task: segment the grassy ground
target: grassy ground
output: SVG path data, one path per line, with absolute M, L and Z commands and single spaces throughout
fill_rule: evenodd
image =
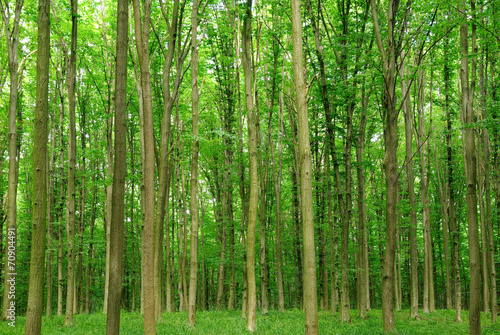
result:
M 190 334 L 208 335 L 212 334 L 223 335 L 250 334 L 245 330 L 246 322 L 240 316 L 240 311 L 233 312 L 223 311 L 197 312 L 197 326 L 195 330 L 190 330 L 187 326 L 187 313 L 165 314 L 163 323 L 157 325 L 157 334 L 185 335 Z M 454 323 L 455 311 L 440 310 L 435 313 L 425 315 L 420 312 L 421 320 L 412 320 L 408 319 L 409 311 L 395 312 L 398 334 L 437 334 L 441 335 L 450 334 L 454 335 L 463 334 L 468 334 L 468 311 L 463 311 L 463 323 Z M 320 334 L 355 334 L 362 335 L 383 334 L 382 315 L 381 310 L 373 310 L 368 313 L 368 318 L 364 320 L 359 319 L 356 310 L 351 310 L 351 323 L 340 323 L 337 317 L 331 315 L 327 312 L 320 312 L 319 317 Z M 63 326 L 64 316 L 59 317 L 43 318 L 42 329 L 42 334 L 48 334 L 101 335 L 105 334 L 106 317 L 100 313 L 90 315 L 74 315 L 75 326 L 68 328 Z M 304 334 L 304 315 L 302 311 L 291 310 L 282 314 L 271 310 L 268 316 L 258 315 L 256 334 L 274 335 Z M 126 335 L 143 334 L 142 317 L 136 313 L 122 313 L 121 320 L 121 334 Z M 0 334 L 24 334 L 25 317 L 17 317 L 15 329 L 4 322 L 0 323 Z M 482 315 L 482 334 L 500 334 L 500 323 L 492 325 L 488 315 Z

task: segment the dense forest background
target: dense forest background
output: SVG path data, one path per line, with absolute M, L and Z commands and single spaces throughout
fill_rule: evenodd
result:
M 317 308 L 337 313 L 342 321 L 349 321 L 349 308 L 357 308 L 362 319 L 370 308 L 383 308 L 385 330 L 394 329 L 393 310 L 410 309 L 411 318 L 440 309 L 455 309 L 459 322 L 462 309 L 469 309 L 471 333 L 479 329 L 477 312 L 491 313 L 492 323 L 497 319 L 500 216 L 500 139 L 499 135 L 500 69 L 500 4 L 496 1 L 413 1 L 385 0 L 292 1 L 268 0 L 240 2 L 192 1 L 126 2 L 94 1 L 1 1 L 0 35 L 0 227 L 2 319 L 8 319 L 10 273 L 16 273 L 15 304 L 18 315 L 29 314 L 28 291 L 39 293 L 45 315 L 66 313 L 66 324 L 73 324 L 72 314 L 109 312 L 108 300 L 129 311 L 141 311 L 149 321 L 161 321 L 162 312 L 190 311 L 190 325 L 195 309 L 241 309 L 253 331 L 257 306 L 263 315 L 270 309 L 306 308 L 306 331 L 317 331 Z M 37 110 L 45 111 L 46 137 L 38 137 Z M 44 286 L 31 287 L 35 263 Z M 50 17 L 50 41 L 40 35 Z M 51 51 L 47 62 L 42 65 L 43 50 Z M 45 107 L 40 87 L 46 83 Z M 45 11 L 46 21 L 36 11 Z M 47 172 L 36 178 L 43 166 Z

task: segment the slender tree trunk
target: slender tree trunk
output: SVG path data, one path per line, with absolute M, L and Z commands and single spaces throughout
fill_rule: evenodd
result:
M 87 315 L 91 312 L 90 287 L 92 283 L 93 272 L 94 272 L 93 268 L 94 246 L 93 237 L 94 239 L 94 230 L 96 215 L 97 188 L 96 180 L 96 176 L 95 172 L 92 176 L 92 186 L 93 184 L 92 199 L 91 206 L 89 236 L 90 240 L 88 254 L 87 276 L 86 281 L 86 305 L 85 307 Z M 97 167 L 100 165 L 96 164 L 94 165 Z M 98 171 L 95 168 L 94 171 Z
M 256 144 L 257 139 L 256 134 L 256 123 L 254 95 L 252 87 L 252 53 L 251 42 L 252 12 L 252 0 L 247 0 L 244 20 L 242 32 L 243 48 L 242 61 L 244 73 L 246 109 L 248 116 L 248 146 L 250 161 L 250 166 L 249 170 L 250 178 L 250 194 L 248 212 L 248 223 L 246 241 L 246 257 L 247 279 L 248 290 L 247 297 L 247 330 L 253 333 L 256 329 L 256 313 L 257 305 L 255 271 L 255 241 L 257 217 L 258 189 L 257 155 Z
M 477 60 L 475 56 L 472 58 L 471 81 L 469 85 L 469 63 L 468 30 L 466 19 L 460 26 L 460 46 L 462 58 L 460 74 L 462 95 L 461 98 L 461 106 L 464 116 L 463 125 L 465 129 L 465 139 L 464 146 L 466 185 L 466 197 L 468 228 L 469 250 L 470 282 L 469 328 L 470 334 L 481 334 L 480 319 L 480 300 L 481 298 L 479 232 L 477 219 L 477 199 L 476 186 L 477 180 L 476 149 L 474 129 L 472 126 L 475 122 L 474 118 L 473 101 L 475 86 L 476 66 Z M 472 25 L 472 49 L 473 55 L 477 53 L 475 22 Z M 471 0 L 471 9 L 474 20 L 475 18 L 475 1 Z M 465 13 L 465 0 L 460 3 L 461 10 Z
M 245 165 L 243 153 L 243 122 L 241 96 L 239 62 L 236 62 L 236 81 L 238 100 L 238 141 L 237 148 L 238 152 L 239 168 L 238 174 L 239 180 L 239 186 L 241 206 L 241 222 L 240 229 L 242 248 L 243 252 L 242 259 L 243 263 L 242 265 L 243 279 L 241 297 L 242 295 L 242 309 L 241 314 L 242 318 L 246 318 L 247 314 L 248 292 L 247 262 L 246 249 L 245 223 L 247 219 L 247 213 L 248 206 L 245 188 Z M 240 59 L 240 51 L 238 31 L 236 28 L 236 18 L 233 22 L 233 26 L 236 55 L 236 59 Z M 233 8 L 236 7 L 235 1 L 233 1 Z
M 197 40 L 198 18 L 198 0 L 194 0 L 192 5 L 191 24 L 192 31 L 191 42 L 191 89 L 192 111 L 192 130 L 193 136 L 191 170 L 191 178 L 190 185 L 191 189 L 190 202 L 191 224 L 190 247 L 190 270 L 189 293 L 188 320 L 189 327 L 194 327 L 196 324 L 196 296 L 197 282 L 198 260 L 198 224 L 199 220 L 198 207 L 198 165 L 199 143 L 198 137 L 199 133 L 198 124 L 198 102 L 199 98 L 197 78 L 198 64 L 198 45 Z
M 337 241 L 337 229 L 336 224 L 334 227 L 334 221 L 332 201 L 333 194 L 332 189 L 331 176 L 329 155 L 326 155 L 326 174 L 328 179 L 327 182 L 327 208 L 328 214 L 329 236 L 330 267 L 330 301 L 330 311 L 333 315 L 336 313 L 338 302 L 337 275 L 338 266 Z
M 490 137 L 488 127 L 484 127 L 483 132 L 482 140 L 484 148 L 484 188 L 486 209 L 485 212 L 486 216 L 485 231 L 481 233 L 486 235 L 486 241 L 485 252 L 488 254 L 487 259 L 488 264 L 487 265 L 490 284 L 491 318 L 491 323 L 496 323 L 498 310 L 496 276 L 493 233 L 491 188 L 490 175 Z M 486 49 L 486 69 L 482 63 L 480 72 L 481 78 L 480 82 L 481 92 L 482 119 L 485 120 L 488 118 L 486 105 L 488 70 L 488 53 Z
M 11 294 L 10 292 L 16 280 L 17 254 L 17 189 L 19 169 L 18 156 L 18 134 L 16 131 L 16 121 L 18 98 L 19 75 L 18 62 L 19 28 L 20 16 L 24 0 L 17 0 L 15 6 L 14 24 L 11 31 L 10 16 L 10 9 L 3 7 L 9 5 L 7 2 L 0 4 L 0 9 L 5 27 L 6 33 L 10 79 L 10 88 L 8 114 L 8 155 L 9 159 L 8 172 L 7 211 L 6 240 L 4 267 L 4 285 L 2 316 L 2 321 L 8 320 L 12 322 L 15 318 L 16 313 L 10 311 L 12 304 L 15 304 L 15 295 Z M 44 157 L 39 159 L 47 159 Z
M 402 303 L 401 280 L 401 260 L 400 235 L 401 237 L 400 230 L 401 227 L 398 219 L 396 230 L 396 239 L 397 243 L 396 252 L 396 260 L 394 266 L 395 275 L 394 279 L 395 301 L 395 310 L 400 312 Z
M 48 238 L 47 267 L 47 286 L 46 309 L 46 316 L 51 316 L 52 314 L 53 279 L 53 264 L 54 254 L 53 249 L 54 245 L 55 207 L 55 170 L 56 136 L 56 129 L 55 122 L 53 122 L 50 136 L 51 144 L 51 148 L 49 162 L 49 171 L 48 188 L 49 192 L 48 197 L 48 219 L 49 223 L 48 232 Z M 54 110 L 54 121 L 56 112 Z
M 37 24 L 38 28 L 38 43 L 36 81 L 36 102 L 34 122 L 33 159 L 33 218 L 29 288 L 25 330 L 25 335 L 36 334 L 41 334 L 41 321 L 43 305 L 43 291 L 45 262 L 47 203 L 47 147 L 48 95 L 50 40 L 50 2 L 46 0 L 39 0 Z
M 480 247 L 482 251 L 480 254 L 480 271 L 482 282 L 481 288 L 482 290 L 482 311 L 487 315 L 490 311 L 490 293 L 489 289 L 490 287 L 488 270 L 489 266 L 488 259 L 488 252 L 487 243 L 485 210 L 486 212 L 484 197 L 484 173 L 480 173 L 484 166 L 483 153 L 482 140 L 478 135 L 477 142 L 477 153 L 476 170 L 478 174 L 477 188 L 480 216 L 479 221 L 480 233 Z
M 277 145 L 278 147 L 278 162 L 276 165 L 276 160 L 274 146 L 275 145 L 271 144 L 272 153 L 271 154 L 273 161 L 273 177 L 276 200 L 276 241 L 275 239 L 276 247 L 276 276 L 278 295 L 278 309 L 281 313 L 285 311 L 285 296 L 284 292 L 283 265 L 283 257 L 281 237 L 282 214 L 281 211 L 281 193 L 282 171 L 282 145 L 281 136 L 279 136 Z M 283 124 L 283 108 L 284 110 L 283 94 L 284 76 L 282 76 L 283 80 L 282 79 L 281 89 L 279 93 L 279 110 L 278 125 L 279 133 L 284 133 Z
M 262 315 L 268 314 L 268 281 L 267 279 L 268 275 L 266 249 L 266 232 L 267 210 L 267 201 L 269 201 L 266 196 L 268 169 L 268 158 L 263 156 L 268 156 L 268 145 L 266 145 L 266 152 L 262 148 L 262 143 L 259 112 L 258 103 L 256 109 L 256 121 L 257 145 L 259 148 L 257 155 L 258 155 L 258 168 L 260 172 L 260 197 L 259 201 L 260 203 L 259 208 L 260 212 L 259 216 L 260 222 L 260 261 L 261 289 L 261 311 Z M 272 109 L 269 108 L 271 116 L 272 116 Z M 269 140 L 269 133 L 268 135 L 268 142 Z
M 163 287 L 162 283 L 163 255 L 162 253 L 165 217 L 167 217 L 166 239 L 165 243 L 166 247 L 167 276 L 166 281 L 166 298 L 167 311 L 171 312 L 172 307 L 171 294 L 172 289 L 170 264 L 170 239 L 168 227 L 168 211 L 164 210 L 168 207 L 168 196 L 169 192 L 171 160 L 169 154 L 171 150 L 168 145 L 172 136 L 171 131 L 171 117 L 174 104 L 178 96 L 179 87 L 182 80 L 181 71 L 177 71 L 172 88 L 170 84 L 178 34 L 177 30 L 182 23 L 177 19 L 183 14 L 183 7 L 179 16 L 179 1 L 175 0 L 173 3 L 171 22 L 168 15 L 164 15 L 169 31 L 168 49 L 165 58 L 163 73 L 163 97 L 165 101 L 165 105 L 163 110 L 161 140 L 160 149 L 160 159 L 158 169 L 159 188 L 155 221 L 155 303 L 156 317 L 161 323 L 162 317 L 162 298 Z M 177 65 L 181 67 L 185 59 L 185 54 L 180 55 L 178 54 L 176 59 Z M 165 10 L 162 3 L 162 14 Z
M 59 173 L 59 203 L 57 213 L 57 220 L 58 224 L 57 231 L 58 246 L 57 259 L 58 284 L 57 305 L 57 315 L 61 317 L 63 310 L 63 291 L 64 287 L 63 268 L 63 219 L 64 197 L 64 170 L 63 166 L 64 156 L 64 139 L 63 135 L 64 115 L 64 110 L 62 98 L 61 97 L 59 123 L 59 135 L 60 157 L 59 162 L 60 166 Z
M 491 322 L 496 324 L 497 320 L 498 309 L 497 292 L 497 282 L 495 262 L 494 243 L 493 230 L 492 213 L 491 202 L 492 204 L 491 194 L 491 190 L 489 173 L 490 141 L 488 129 L 485 126 L 483 136 L 485 152 L 485 173 L 484 171 L 485 179 L 486 207 L 486 226 L 487 244 L 489 268 L 490 284 L 491 306 Z M 484 114 L 486 109 L 483 109 L 483 118 L 485 118 Z
M 201 282 L 202 280 L 201 291 L 201 310 L 205 311 L 208 309 L 207 302 L 207 296 L 208 290 L 207 292 L 206 277 L 205 252 L 205 248 L 204 229 L 203 231 L 204 223 L 204 203 L 200 196 L 201 219 L 200 226 L 202 230 L 201 237 L 202 235 L 202 258 L 201 271 L 202 275 Z M 203 194 L 202 188 L 200 186 L 199 194 Z
M 451 279 L 450 272 L 450 258 L 449 235 L 449 229 L 448 206 L 448 199 L 444 189 L 443 183 L 442 181 L 441 170 L 438 163 L 438 153 L 434 141 L 434 147 L 435 167 L 437 174 L 438 187 L 439 191 L 441 218 L 442 225 L 443 243 L 445 267 L 444 271 L 445 273 L 443 276 L 445 281 L 444 285 L 446 293 L 446 299 L 445 303 L 446 309 L 452 309 Z
M 395 330 L 395 322 L 393 306 L 394 296 L 393 282 L 394 274 L 395 246 L 396 247 L 395 235 L 396 223 L 396 211 L 398 187 L 397 180 L 398 175 L 397 162 L 398 134 L 398 111 L 395 105 L 396 101 L 395 87 L 396 83 L 396 58 L 398 53 L 396 49 L 396 40 L 394 35 L 396 16 L 398 9 L 399 2 L 390 0 L 388 4 L 387 21 L 387 49 L 383 44 L 382 38 L 378 21 L 378 14 L 375 0 L 371 0 L 372 15 L 375 35 L 379 52 L 382 54 L 384 82 L 385 83 L 383 100 L 384 114 L 384 130 L 385 152 L 383 166 L 385 171 L 386 185 L 386 245 L 382 271 L 382 310 L 384 327 L 384 331 L 389 332 Z
M 412 120 L 414 119 L 411 106 L 410 93 L 411 87 L 407 87 L 407 83 L 406 80 L 402 80 L 402 90 L 403 94 L 407 92 L 403 107 L 405 123 L 405 159 L 408 190 L 410 220 L 409 233 L 410 255 L 410 283 L 411 287 L 410 292 L 410 318 L 419 319 L 418 312 L 418 292 L 419 288 L 418 277 L 418 266 L 417 243 L 416 230 L 417 226 L 416 207 L 416 198 L 414 184 L 412 149 Z M 404 66 L 401 71 L 405 77 L 406 75 Z
M 144 141 L 144 188 L 145 186 L 143 205 L 144 215 L 142 243 L 143 262 L 142 265 L 144 297 L 144 333 L 148 335 L 156 333 L 156 325 L 154 283 L 154 214 L 155 205 L 154 186 L 155 165 L 154 148 L 155 144 L 154 141 L 151 86 L 149 64 L 149 41 L 151 0 L 146 0 L 143 7 L 144 15 L 141 21 L 141 11 L 138 0 L 133 0 L 136 44 L 140 66 L 143 109 Z
M 127 110 L 127 61 L 128 39 L 128 5 L 126 0 L 119 0 L 117 6 L 117 32 L 116 55 L 116 83 L 115 106 L 115 121 L 114 162 L 112 197 L 112 212 L 110 226 L 111 233 L 110 238 L 110 269 L 108 303 L 106 331 L 107 334 L 116 334 L 120 332 L 120 316 L 123 276 L 124 225 L 124 213 L 125 181 L 127 170 L 126 143 L 127 125 L 126 126 Z
M 319 334 L 318 323 L 317 300 L 316 285 L 316 264 L 314 234 L 314 223 L 312 189 L 312 181 L 311 152 L 309 138 L 309 130 L 307 96 L 307 91 L 306 82 L 304 76 L 302 36 L 302 25 L 300 1 L 296 0 L 292 0 L 291 5 L 293 52 L 292 51 L 293 63 L 293 73 L 294 83 L 296 90 L 296 101 L 300 163 L 301 210 L 303 226 L 304 256 L 304 298 L 305 320 L 305 334 Z
M 76 290 L 75 287 L 75 237 L 76 205 L 76 141 L 75 108 L 76 70 L 77 27 L 77 18 L 78 14 L 77 9 L 78 4 L 77 0 L 70 0 L 72 24 L 71 43 L 71 53 L 67 61 L 68 67 L 67 84 L 68 90 L 69 124 L 68 147 L 68 195 L 66 213 L 66 230 L 68 241 L 67 247 L 68 253 L 68 272 L 67 276 L 68 280 L 66 303 L 66 311 L 64 324 L 71 327 L 74 323 L 73 318 L 73 310 Z
M 450 99 L 450 74 L 451 70 L 449 64 L 448 54 L 449 42 L 445 37 L 444 54 L 445 61 L 444 68 L 445 94 L 445 104 L 447 123 L 447 133 L 446 137 L 447 155 L 448 193 L 448 215 L 449 225 L 452 247 L 451 253 L 452 257 L 452 263 L 451 267 L 452 277 L 452 281 L 454 288 L 453 302 L 456 312 L 456 316 L 455 320 L 458 322 L 462 322 L 461 313 L 461 287 L 459 261 L 460 256 L 459 253 L 459 234 L 455 214 L 455 197 L 453 167 L 452 144 L 452 125 Z
M 365 89 L 363 85 L 360 121 L 356 143 L 356 160 L 357 166 L 356 170 L 357 174 L 358 204 L 358 230 L 357 234 L 358 244 L 359 266 L 359 272 L 360 290 L 359 294 L 360 300 L 358 305 L 359 311 L 359 317 L 362 319 L 366 318 L 366 314 L 369 303 L 369 286 L 368 282 L 369 266 L 367 262 L 368 258 L 365 254 L 367 251 L 367 234 L 366 223 L 367 219 L 366 206 L 365 183 L 365 177 L 364 170 L 362 166 L 365 143 L 365 135 L 367 119 L 367 107 L 365 104 Z
M 188 233 L 187 224 L 187 209 L 186 196 L 187 192 L 185 180 L 185 175 L 184 170 L 182 166 L 180 166 L 180 171 L 182 179 L 181 185 L 182 195 L 182 206 L 183 210 L 182 221 L 182 238 L 182 255 L 181 260 L 182 266 L 180 266 L 180 282 L 182 286 L 182 296 L 180 297 L 183 301 L 183 311 L 188 311 L 188 298 L 187 275 L 188 258 L 187 249 L 187 237 Z M 182 161 L 184 161 L 182 156 Z
M 80 196 L 80 210 L 78 226 L 78 236 L 77 271 L 77 282 L 78 286 L 77 293 L 77 313 L 84 313 L 84 301 L 83 262 L 83 252 L 85 220 L 85 184 L 86 164 L 85 151 L 86 143 L 85 139 L 86 137 L 85 122 L 86 106 L 84 101 L 79 105 L 81 106 L 80 119 L 80 126 L 82 157 L 82 161 L 80 167 L 81 181 L 79 198 Z M 83 98 L 79 97 L 80 101 Z
M 112 207 L 112 190 L 113 168 L 113 116 L 109 116 L 106 121 L 107 125 L 106 132 L 106 152 L 107 156 L 106 187 L 106 206 L 105 227 L 106 259 L 105 268 L 104 291 L 103 313 L 107 313 L 107 308 L 109 289 L 110 259 L 110 231 Z M 101 8 L 101 34 L 104 44 L 104 55 L 106 66 L 107 87 L 106 96 L 104 104 L 105 110 L 108 115 L 112 115 L 112 100 L 113 86 L 115 82 L 112 75 L 113 69 L 112 57 L 108 43 L 106 20 L 106 6 L 104 0 L 100 0 Z M 95 13 L 97 17 L 100 14 Z

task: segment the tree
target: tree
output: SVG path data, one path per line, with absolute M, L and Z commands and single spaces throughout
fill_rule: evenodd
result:
M 68 240 L 68 279 L 66 305 L 65 325 L 70 326 L 74 325 L 73 318 L 73 309 L 75 302 L 76 285 L 75 284 L 75 232 L 76 210 L 76 122 L 75 118 L 76 100 L 75 90 L 76 88 L 76 64 L 77 34 L 78 0 L 70 0 L 72 27 L 71 38 L 71 46 L 69 59 L 66 60 L 68 69 L 67 78 L 69 113 L 68 170 L 68 195 L 66 211 L 66 229 Z
M 247 0 L 242 32 L 242 45 L 243 49 L 242 58 L 242 62 L 244 74 L 244 80 L 246 109 L 248 117 L 248 148 L 250 164 L 249 172 L 250 176 L 250 194 L 248 206 L 248 221 L 246 241 L 246 257 L 247 279 L 248 290 L 247 311 L 247 330 L 254 332 L 256 328 L 256 314 L 257 304 L 255 274 L 255 240 L 257 217 L 258 189 L 258 177 L 257 164 L 255 108 L 255 104 L 254 93 L 252 89 L 252 58 L 251 37 L 252 15 L 252 0 Z
M 199 219 L 198 208 L 198 162 L 199 148 L 198 111 L 199 97 L 197 77 L 198 75 L 198 43 L 197 39 L 198 19 L 198 0 L 194 0 L 192 5 L 191 24 L 191 86 L 192 118 L 193 144 L 191 166 L 191 178 L 190 182 L 191 190 L 190 204 L 191 220 L 190 251 L 190 270 L 189 293 L 188 320 L 189 326 L 194 327 L 196 324 L 196 298 L 197 282 L 198 260 L 198 223 Z
M 469 330 L 470 334 L 481 334 L 480 317 L 481 282 L 480 273 L 480 261 L 479 234 L 477 212 L 477 197 L 476 188 L 477 178 L 476 147 L 474 129 L 473 125 L 475 121 L 473 106 L 473 100 L 475 87 L 477 58 L 473 55 L 471 81 L 469 84 L 469 61 L 468 30 L 468 21 L 465 17 L 460 26 L 460 47 L 462 59 L 461 61 L 460 80 L 462 92 L 461 99 L 461 113 L 464 115 L 462 120 L 465 131 L 464 151 L 466 184 L 466 197 L 469 245 L 470 287 Z M 473 20 L 472 27 L 472 52 L 477 55 L 476 29 L 476 25 Z M 471 0 L 471 12 L 475 20 L 475 0 Z M 460 6 L 461 12 L 465 14 L 465 1 L 461 1 Z
M 50 2 L 46 0 L 39 0 L 38 15 L 38 44 L 37 63 L 36 96 L 33 156 L 33 215 L 30 272 L 28 300 L 25 331 L 25 335 L 41 334 L 41 320 L 43 309 L 43 293 L 46 240 L 47 198 L 47 148 L 48 134 L 47 130 L 48 124 L 48 96 L 50 41 Z
M 8 113 L 8 154 L 9 158 L 8 177 L 7 204 L 7 223 L 6 227 L 8 244 L 5 249 L 4 274 L 4 288 L 2 312 L 2 320 L 7 320 L 11 303 L 16 303 L 9 292 L 12 280 L 15 282 L 16 265 L 16 260 L 10 261 L 9 256 L 16 255 L 17 245 L 17 189 L 19 169 L 18 154 L 18 135 L 16 131 L 16 120 L 18 100 L 19 70 L 18 65 L 19 30 L 20 16 L 24 0 L 16 0 L 14 14 L 14 21 L 12 27 L 10 23 L 11 17 L 10 13 L 9 2 L 0 2 L 0 9 L 5 29 L 5 33 L 7 42 L 9 70 L 10 76 L 10 89 Z
M 410 318 L 418 318 L 418 290 L 419 286 L 418 279 L 418 271 L 417 238 L 416 234 L 417 220 L 415 208 L 416 208 L 416 198 L 414 184 L 413 166 L 412 147 L 413 144 L 412 139 L 412 124 L 413 116 L 410 98 L 411 94 L 407 94 L 403 106 L 405 125 L 405 147 L 406 151 L 405 160 L 408 189 L 408 194 L 410 217 L 409 235 L 410 251 L 410 270 L 411 282 L 410 305 Z M 401 80 L 402 92 L 410 92 L 412 87 L 407 87 L 407 80 Z M 405 72 L 405 67 L 403 66 L 401 70 L 403 76 L 408 76 Z
M 304 75 L 302 41 L 302 24 L 300 2 L 299 0 L 291 0 L 292 23 L 293 63 L 293 78 L 296 91 L 296 101 L 300 164 L 300 179 L 301 209 L 303 230 L 304 270 L 303 269 L 304 286 L 305 334 L 319 334 L 318 323 L 317 301 L 316 284 L 316 264 L 314 234 L 314 217 L 313 212 L 311 150 L 310 147 L 307 96 L 307 89 Z
M 382 101 L 383 105 L 385 154 L 383 164 L 385 173 L 386 193 L 386 242 L 382 273 L 382 308 L 384 324 L 384 331 L 389 332 L 395 328 L 395 322 L 393 306 L 394 296 L 393 285 L 396 239 L 396 225 L 397 215 L 396 211 L 398 188 L 397 150 L 398 146 L 398 117 L 399 111 L 396 105 L 396 67 L 399 51 L 396 43 L 395 28 L 399 4 L 399 0 L 389 0 L 387 14 L 387 30 L 386 45 L 384 45 L 378 21 L 378 14 L 375 1 L 371 0 L 371 7 L 374 31 L 377 44 L 383 63 L 384 92 Z M 411 1 L 407 1 L 407 14 L 409 11 Z
M 143 113 L 144 140 L 144 195 L 143 206 L 144 216 L 142 242 L 143 263 L 142 263 L 144 299 L 144 333 L 148 335 L 156 333 L 154 282 L 154 214 L 155 204 L 154 187 L 155 163 L 154 150 L 155 146 L 153 128 L 152 99 L 149 63 L 149 37 L 151 14 L 151 0 L 146 0 L 143 6 L 144 15 L 141 19 L 141 11 L 138 0 L 134 0 L 133 4 L 136 45 L 140 67 L 141 79 Z
M 112 189 L 112 212 L 110 226 L 111 233 L 110 244 L 110 261 L 111 265 L 110 269 L 107 318 L 106 334 L 117 334 L 120 330 L 120 316 L 123 276 L 124 213 L 125 179 L 127 170 L 126 149 L 126 142 L 127 126 L 126 122 L 127 110 L 127 62 L 128 40 L 128 4 L 126 0 L 120 0 L 117 4 L 117 29 L 116 56 L 116 80 L 115 103 L 115 126 L 113 186 Z

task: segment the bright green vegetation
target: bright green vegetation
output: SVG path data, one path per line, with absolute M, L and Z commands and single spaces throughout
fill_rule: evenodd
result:
M 187 334 L 211 334 L 224 335 L 249 334 L 246 330 L 246 321 L 240 317 L 241 311 L 210 311 L 197 313 L 197 325 L 196 330 L 190 330 L 187 325 L 187 313 L 164 314 L 164 322 L 157 327 L 158 334 L 182 335 Z M 468 334 L 468 311 L 463 312 L 463 323 L 454 322 L 455 314 L 454 310 L 440 310 L 430 314 L 424 314 L 419 310 L 420 320 L 413 320 L 408 318 L 409 310 L 395 311 L 397 332 L 401 335 L 432 334 L 454 334 Z M 381 310 L 372 310 L 368 312 L 368 318 L 363 320 L 359 319 L 357 310 L 350 310 L 351 323 L 343 323 L 339 322 L 338 316 L 333 316 L 328 312 L 319 312 L 319 320 L 320 334 L 364 334 L 368 335 L 383 334 L 382 315 Z M 79 326 L 70 328 L 63 326 L 64 316 L 48 318 L 44 316 L 42 323 L 42 334 L 49 334 L 100 335 L 105 333 L 106 316 L 100 313 L 88 315 L 74 315 L 75 322 Z M 304 313 L 299 310 L 288 310 L 284 313 L 270 311 L 268 316 L 261 316 L 257 318 L 257 330 L 255 334 L 269 335 L 304 334 Z M 137 313 L 121 313 L 121 334 L 127 335 L 142 334 L 142 317 Z M 16 321 L 16 328 L 9 327 L 6 323 L 0 323 L 0 333 L 5 335 L 14 334 L 23 334 L 25 317 L 19 317 Z M 500 334 L 500 324 L 491 325 L 489 315 L 482 314 L 482 334 Z

